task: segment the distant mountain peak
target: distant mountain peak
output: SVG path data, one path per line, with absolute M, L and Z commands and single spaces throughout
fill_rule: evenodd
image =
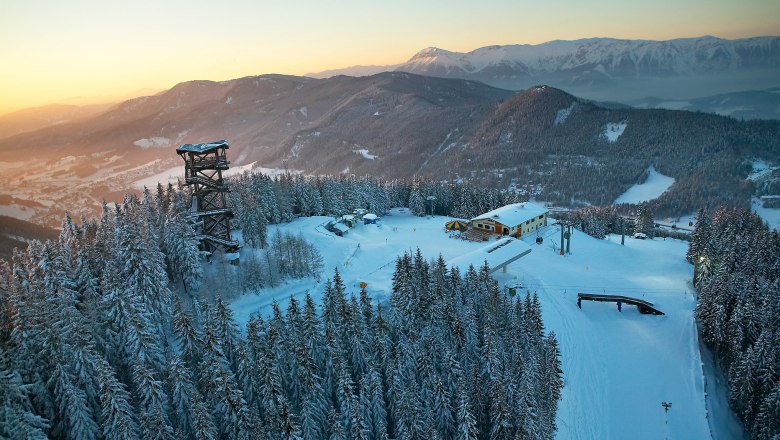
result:
M 430 46 L 432 47 L 427 47 L 421 50 L 414 55 L 412 59 L 420 57 L 435 56 L 445 54 L 450 54 L 454 53 L 454 52 L 443 49 L 436 47 Z
M 538 44 L 518 44 L 485 46 L 468 52 L 456 52 L 432 46 L 422 49 L 403 64 L 385 67 L 385 71 L 394 70 L 429 76 L 466 79 L 483 82 L 492 86 L 512 90 L 526 89 L 542 81 L 588 99 L 623 102 L 650 95 L 671 99 L 691 99 L 704 96 L 745 90 L 746 81 L 754 89 L 766 89 L 780 85 L 780 36 L 762 36 L 731 40 L 707 36 L 656 41 L 607 38 L 590 38 L 574 40 L 556 40 Z M 341 73 L 352 74 L 354 69 L 328 71 L 329 76 Z M 381 66 L 372 66 L 370 73 L 381 71 Z

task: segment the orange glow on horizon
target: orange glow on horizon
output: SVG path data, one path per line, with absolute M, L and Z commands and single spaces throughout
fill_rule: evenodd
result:
M 303 0 L 295 5 L 248 0 L 227 0 L 218 4 L 204 0 L 139 1 L 123 4 L 93 0 L 73 0 L 67 3 L 33 0 L 5 5 L 0 21 L 0 114 L 23 108 L 54 103 L 83 103 L 118 100 L 142 89 L 167 89 L 180 82 L 197 79 L 224 80 L 267 73 L 302 74 L 359 65 L 384 65 L 404 62 L 422 48 L 434 46 L 453 51 L 467 51 L 493 44 L 536 44 L 551 40 L 602 37 L 638 39 L 663 39 L 709 35 L 730 38 L 777 34 L 780 29 L 780 3 L 775 0 L 747 0 L 738 4 L 727 0 L 661 0 L 647 4 L 632 4 L 616 0 L 562 1 L 543 4 L 512 0 L 487 0 L 478 5 L 471 1 L 453 0 L 445 4 L 404 0 L 382 3 L 343 0 L 337 3 Z

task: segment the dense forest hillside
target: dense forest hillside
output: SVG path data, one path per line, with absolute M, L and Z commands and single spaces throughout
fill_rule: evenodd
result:
M 231 141 L 230 158 L 234 165 L 260 165 L 312 174 L 350 174 L 392 178 L 426 176 L 437 179 L 477 181 L 498 188 L 519 187 L 528 194 L 563 205 L 609 204 L 633 184 L 641 182 L 650 167 L 678 181 L 655 205 L 658 214 L 688 214 L 705 205 L 746 206 L 753 188 L 746 180 L 754 160 L 775 164 L 780 158 L 780 126 L 774 121 L 739 121 L 725 117 L 683 111 L 606 108 L 543 85 L 514 93 L 471 81 L 427 77 L 397 72 L 359 78 L 341 77 L 318 79 L 272 75 L 218 82 L 201 81 L 184 83 L 156 96 L 128 101 L 87 121 L 64 124 L 0 140 L 0 150 L 9 161 L 0 182 L 16 189 L 13 196 L 22 201 L 39 200 L 46 205 L 33 220 L 46 223 L 45 211 L 97 207 L 101 199 L 117 196 L 146 177 L 182 166 L 173 151 L 178 144 L 226 138 Z
M 688 260 L 696 266 L 696 286 L 699 294 L 696 315 L 704 342 L 712 349 L 728 378 L 731 407 L 742 420 L 753 438 L 760 440 L 777 439 L 780 433 L 780 310 L 780 237 L 776 231 L 769 231 L 760 218 L 746 210 L 720 209 L 710 213 L 701 211 L 688 253 Z

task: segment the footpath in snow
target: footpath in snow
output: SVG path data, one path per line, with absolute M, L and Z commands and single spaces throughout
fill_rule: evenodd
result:
M 558 439 L 654 439 L 665 438 L 696 439 L 711 438 L 706 415 L 701 360 L 692 312 L 696 302 L 688 285 L 693 269 L 684 259 L 687 243 L 675 240 L 637 240 L 628 238 L 622 247 L 618 235 L 599 241 L 576 230 L 572 236 L 572 255 L 559 256 L 551 244 L 560 237 L 556 226 L 549 226 L 540 230 L 545 242 L 537 246 L 534 233 L 522 239 L 533 249 L 530 254 L 509 265 L 507 272 L 493 274 L 503 286 L 520 285 L 539 294 L 546 329 L 557 334 L 560 344 L 566 385 L 558 416 Z M 337 237 L 322 228 L 328 217 L 302 218 L 288 224 L 270 227 L 302 234 L 321 251 L 324 261 L 324 278 L 331 277 L 334 268 L 338 267 L 349 292 L 357 294 L 359 282 L 366 282 L 371 296 L 380 302 L 389 298 L 396 256 L 419 248 L 427 258 L 441 254 L 447 261 L 485 246 L 449 237 L 444 229 L 445 217 L 421 218 L 411 216 L 407 210 L 394 210 L 377 225 L 358 225 L 344 237 Z M 242 323 L 253 313 L 268 313 L 274 299 L 284 308 L 291 295 L 301 299 L 307 291 L 319 302 L 325 285 L 308 279 L 288 282 L 281 286 L 238 298 L 231 304 L 237 319 Z M 641 315 L 634 306 L 624 306 L 620 313 L 614 303 L 583 302 L 581 310 L 576 306 L 577 292 L 617 294 L 636 297 L 654 303 L 666 316 Z M 661 402 L 673 403 L 668 413 L 664 412 Z

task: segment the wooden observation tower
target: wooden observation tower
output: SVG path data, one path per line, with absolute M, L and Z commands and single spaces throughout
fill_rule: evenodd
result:
M 198 219 L 197 225 L 198 237 L 201 241 L 201 247 L 203 251 L 213 252 L 220 247 L 226 252 L 236 252 L 240 247 L 238 243 L 231 238 L 230 220 L 233 216 L 233 211 L 226 204 L 226 193 L 230 190 L 223 180 L 222 172 L 230 167 L 226 155 L 226 151 L 229 147 L 228 141 L 221 140 L 202 144 L 184 144 L 177 148 L 176 152 L 181 156 L 185 163 L 185 185 L 193 185 L 191 214 Z

